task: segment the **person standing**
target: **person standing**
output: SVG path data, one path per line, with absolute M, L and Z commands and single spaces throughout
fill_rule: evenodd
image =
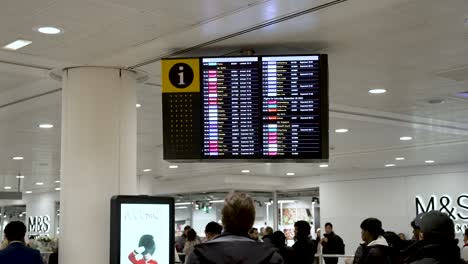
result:
M 205 242 L 209 241 L 220 235 L 222 232 L 222 226 L 219 224 L 213 221 L 213 222 L 208 223 L 205 228 L 205 232 L 206 240 Z
M 324 255 L 329 254 L 337 254 L 344 255 L 345 251 L 345 246 L 343 241 L 340 236 L 336 235 L 333 230 L 333 226 L 332 223 L 326 223 L 325 226 L 325 231 L 324 238 L 322 238 L 320 242 L 322 246 L 322 252 Z M 324 257 L 325 263 L 328 264 L 337 264 L 338 262 L 338 258 L 336 257 Z
M 295 250 L 297 258 L 297 264 L 313 264 L 315 259 L 315 255 L 317 251 L 317 245 L 315 241 L 311 239 L 310 235 L 311 233 L 311 227 L 309 223 L 305 221 L 299 221 L 295 223 L 294 228 L 296 243 L 291 247 Z
M 375 218 L 369 218 L 364 220 L 361 224 L 361 237 L 364 242 L 356 251 L 354 260 L 353 264 L 392 264 L 392 256 L 391 254 L 392 250 L 383 236 L 384 232 L 381 221 Z
M 257 228 L 251 228 L 248 233 L 250 238 L 257 242 L 259 242 L 259 233 Z
M 464 237 L 464 245 L 462 251 L 462 256 L 464 260 L 464 261 L 468 263 L 468 227 L 466 230 L 465 228 Z
M 273 233 L 273 228 L 268 226 L 264 229 L 263 235 L 263 239 L 262 237 L 263 242 L 267 244 L 272 245 L 271 237 Z
M 184 248 L 186 240 L 187 240 L 187 233 L 191 228 L 192 230 L 191 226 L 188 226 L 188 225 L 184 227 L 184 230 L 181 236 L 176 238 L 176 244 L 175 242 L 176 249 L 178 252 L 182 252 Z
M 18 221 L 14 221 L 5 226 L 4 234 L 9 244 L 6 248 L 0 251 L 0 263 L 11 264 L 43 264 L 43 262 L 39 251 L 26 247 L 25 242 L 26 227 L 23 222 Z
M 198 238 L 195 230 L 194 229 L 190 229 L 187 233 L 187 239 L 184 246 L 183 253 L 184 253 L 186 258 L 193 252 L 195 246 L 201 243 L 200 239 Z
M 219 236 L 210 241 L 196 246 L 192 254 L 187 259 L 186 264 L 203 264 L 210 263 L 235 264 L 239 263 L 248 264 L 284 264 L 283 260 L 279 253 L 273 247 L 260 243 L 254 241 L 248 237 L 248 231 L 252 228 L 255 218 L 255 208 L 253 199 L 248 194 L 240 192 L 231 192 L 226 196 L 222 213 L 222 221 L 224 232 Z
M 273 233 L 271 237 L 271 241 L 273 245 L 278 251 L 282 257 L 284 261 L 285 264 L 293 264 L 297 263 L 295 250 L 290 247 L 289 248 L 286 244 L 286 237 L 284 233 L 280 231 L 277 231 Z
M 455 227 L 453 221 L 448 215 L 438 211 L 430 211 L 423 216 L 421 220 L 421 230 L 420 239 L 426 242 L 422 248 L 416 253 L 416 261 L 412 262 L 412 264 L 460 264 L 465 263 L 460 257 L 460 249 L 458 246 L 458 241 L 455 237 Z

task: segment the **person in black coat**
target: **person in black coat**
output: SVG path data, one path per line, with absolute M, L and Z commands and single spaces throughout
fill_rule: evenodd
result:
M 362 231 L 361 233 L 362 239 L 365 243 L 360 246 L 355 253 L 354 264 L 392 264 L 392 258 L 393 250 L 389 247 L 388 243 L 383 236 L 384 232 L 381 221 L 375 218 L 368 218 L 361 223 L 361 227 Z
M 271 236 L 271 241 L 273 245 L 278 251 L 283 258 L 285 264 L 293 264 L 297 263 L 295 250 L 292 248 L 287 246 L 286 243 L 286 237 L 283 232 L 279 231 L 275 231 Z
M 313 264 L 315 259 L 315 255 L 317 251 L 317 245 L 315 241 L 310 238 L 311 228 L 310 224 L 305 221 L 299 221 L 295 223 L 295 237 L 296 241 L 292 248 L 295 250 L 297 258 L 296 264 Z
M 9 243 L 6 248 L 0 251 L 0 264 L 43 264 L 42 258 L 38 250 L 32 249 L 27 247 L 24 240 L 26 232 L 26 227 L 23 222 L 18 221 L 14 221 L 5 226 L 4 232 L 5 236 Z
M 334 233 L 333 229 L 333 225 L 330 223 L 326 223 L 325 226 L 325 231 L 324 238 L 322 238 L 320 242 L 322 246 L 322 253 L 325 254 L 335 254 L 344 255 L 345 251 L 345 246 L 342 239 L 337 235 Z M 337 264 L 338 262 L 338 258 L 334 257 L 327 257 L 329 258 L 324 257 L 325 263 L 328 264 Z
M 458 241 L 455 237 L 455 229 L 453 221 L 448 215 L 438 211 L 432 211 L 427 213 L 422 217 L 421 224 L 421 239 L 425 242 L 421 248 L 419 249 L 414 258 L 417 259 L 411 264 L 460 264 L 465 263 L 460 257 L 460 250 L 458 246 Z

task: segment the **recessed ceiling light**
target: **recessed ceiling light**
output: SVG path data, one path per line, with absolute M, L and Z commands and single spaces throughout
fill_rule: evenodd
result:
M 10 186 L 5 186 L 4 188 L 5 190 L 9 190 L 13 188 Z
M 330 166 L 327 164 L 320 164 L 319 167 L 322 168 L 326 168 Z
M 396 165 L 394 164 L 386 164 L 385 167 L 393 167 Z
M 26 177 L 23 175 L 17 175 L 16 178 L 18 179 L 22 179 Z
M 9 50 L 17 50 L 26 46 L 32 43 L 31 41 L 18 39 L 19 40 L 17 40 L 6 45 L 2 48 Z
M 289 172 L 285 175 L 289 176 L 293 176 L 296 174 L 293 172 Z
M 250 173 L 250 170 L 243 170 L 240 172 L 245 173 Z
M 338 133 L 345 133 L 349 131 L 348 129 L 342 128 L 340 129 L 336 129 L 335 132 Z
M 398 161 L 405 160 L 405 158 L 403 157 L 398 157 L 394 159 Z
M 51 124 L 41 124 L 40 123 L 39 128 L 48 129 L 52 128 L 55 126 Z
M 178 165 L 169 165 L 169 168 L 172 169 L 177 169 L 178 167 Z
M 61 181 L 60 180 L 56 180 L 55 183 L 61 183 Z
M 45 184 L 42 182 L 36 182 L 35 184 L 40 186 Z
M 33 193 L 31 192 L 33 191 L 27 191 L 24 193 L 29 194 Z
M 151 172 L 153 170 L 151 169 L 144 169 L 143 172 Z
M 42 27 L 38 27 L 37 30 L 39 32 L 45 34 L 53 35 L 58 34 L 63 32 L 63 30 L 59 28 L 50 26 L 40 26 Z
M 407 136 L 400 137 L 400 140 L 403 141 L 408 141 L 414 139 L 412 137 L 408 136 Z
M 138 103 L 136 105 L 137 108 L 140 108 L 142 105 Z
M 372 89 L 368 91 L 369 93 L 374 94 L 382 94 L 388 92 L 384 89 Z
M 22 160 L 25 158 L 21 156 L 16 156 L 11 158 L 14 160 Z
M 430 164 L 436 162 L 433 160 L 426 160 L 425 163 Z
M 60 191 L 61 189 L 62 188 L 58 187 L 54 189 L 57 191 Z

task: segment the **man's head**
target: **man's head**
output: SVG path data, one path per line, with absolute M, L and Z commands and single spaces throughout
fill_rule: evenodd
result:
M 381 221 L 375 218 L 368 218 L 363 221 L 360 226 L 362 231 L 361 234 L 362 239 L 365 243 L 369 243 L 375 240 L 380 236 L 384 235 L 384 230 L 382 229 L 382 225 Z
M 427 241 L 434 243 L 445 243 L 451 241 L 455 239 L 455 227 L 453 222 L 448 215 L 443 213 L 439 211 L 431 211 L 423 215 L 421 222 L 421 239 Z
M 280 248 L 284 247 L 286 244 L 286 237 L 284 233 L 280 231 L 277 231 L 272 234 L 271 239 L 272 243 L 275 247 Z
M 332 233 L 333 231 L 333 227 L 332 223 L 326 223 L 325 226 L 325 233 L 328 234 Z
M 188 225 L 184 227 L 184 229 L 183 236 L 187 237 L 188 233 L 188 231 L 192 229 L 191 226 Z
M 142 253 L 143 256 L 145 260 L 147 260 L 151 259 L 151 258 L 154 253 L 156 248 L 154 239 L 152 235 L 146 234 L 141 237 L 139 243 L 139 247 L 144 247 L 145 249 Z
M 309 238 L 311 231 L 311 227 L 309 223 L 305 221 L 297 221 L 294 226 L 295 228 L 294 233 L 295 231 L 295 237 L 299 240 Z
M 464 237 L 464 242 L 467 243 L 468 243 L 468 227 L 466 230 L 465 228 Z
M 6 225 L 4 232 L 6 239 L 10 242 L 15 241 L 19 241 L 24 242 L 24 240 L 26 232 L 26 228 L 25 224 L 19 221 L 13 221 Z
M 211 240 L 221 234 L 222 230 L 222 226 L 219 224 L 215 222 L 211 222 L 207 224 L 205 228 L 205 233 L 207 240 Z
M 259 233 L 257 228 L 251 228 L 248 233 L 250 238 L 256 241 L 260 240 L 259 239 Z
M 224 206 L 222 210 L 222 221 L 225 231 L 237 235 L 247 235 L 249 230 L 253 225 L 255 218 L 255 208 L 253 199 L 249 195 L 245 193 L 239 192 L 231 192 L 226 196 Z
M 421 224 L 421 220 L 424 215 L 424 213 L 419 213 L 411 223 L 411 225 L 413 229 L 413 233 L 414 239 L 419 240 L 420 240 Z
M 273 231 L 272 227 L 268 226 L 266 227 L 265 228 L 263 234 L 263 236 L 270 236 L 272 235 L 274 231 Z

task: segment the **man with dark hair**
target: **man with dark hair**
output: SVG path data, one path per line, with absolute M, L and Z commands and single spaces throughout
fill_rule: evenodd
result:
M 403 261 L 403 263 L 410 263 L 416 260 L 415 258 L 418 251 L 425 245 L 426 241 L 424 241 L 420 240 L 420 238 L 421 228 L 420 228 L 422 217 L 426 214 L 424 213 L 419 213 L 411 223 L 411 226 L 413 230 L 413 237 L 411 240 L 405 241 L 402 245 L 403 249 L 404 248 L 401 252 L 400 256 Z
M 309 223 L 305 221 L 297 221 L 294 226 L 296 228 L 294 229 L 296 242 L 292 247 L 295 250 L 297 258 L 297 262 L 295 263 L 302 264 L 313 264 L 315 259 L 315 255 L 317 251 L 317 245 L 315 241 L 311 239 L 310 235 L 311 233 L 311 227 Z
M 282 257 L 284 261 L 285 264 L 293 264 L 297 263 L 295 250 L 290 247 L 289 248 L 286 244 L 286 237 L 284 233 L 280 231 L 275 231 L 271 236 L 271 241 L 272 245 L 276 248 Z
M 357 250 L 355 256 L 353 264 L 390 264 L 392 261 L 391 249 L 383 236 L 385 232 L 383 230 L 381 221 L 375 218 L 369 218 L 364 220 L 361 224 L 361 237 L 364 242 Z
M 257 242 L 259 241 L 259 233 L 257 228 L 251 228 L 248 233 L 250 238 Z
M 13 221 L 6 226 L 4 230 L 4 234 L 9 244 L 4 250 L 0 251 L 0 264 L 43 264 L 43 262 L 39 251 L 26 247 L 24 239 L 26 232 L 26 226 L 21 222 L 17 221 Z
M 465 263 L 460 257 L 460 250 L 458 246 L 458 241 L 455 237 L 455 227 L 453 222 L 448 215 L 438 211 L 430 211 L 423 216 L 421 220 L 421 231 L 420 238 L 427 243 L 417 252 L 417 260 L 411 263 L 416 264 L 460 264 Z
M 273 247 L 265 245 L 261 243 L 257 243 L 248 237 L 248 231 L 251 229 L 255 219 L 255 208 L 253 199 L 245 193 L 237 192 L 231 192 L 226 196 L 224 206 L 222 210 L 222 221 L 224 229 L 224 233 L 210 241 L 197 245 L 192 254 L 188 257 L 187 264 L 232 264 L 236 263 L 249 264 L 284 264 L 283 260 L 279 254 Z
M 334 233 L 333 229 L 333 225 L 330 223 L 326 223 L 325 226 L 325 231 L 324 238 L 322 238 L 320 242 L 322 246 L 322 253 L 325 254 L 339 254 L 343 255 L 345 252 L 345 246 L 343 240 L 339 236 Z M 337 264 L 338 262 L 338 258 L 334 257 L 324 257 L 325 263 L 328 264 Z
M 215 222 L 211 222 L 206 225 L 205 230 L 206 241 L 209 241 L 220 235 L 222 232 L 222 226 L 219 224 Z

